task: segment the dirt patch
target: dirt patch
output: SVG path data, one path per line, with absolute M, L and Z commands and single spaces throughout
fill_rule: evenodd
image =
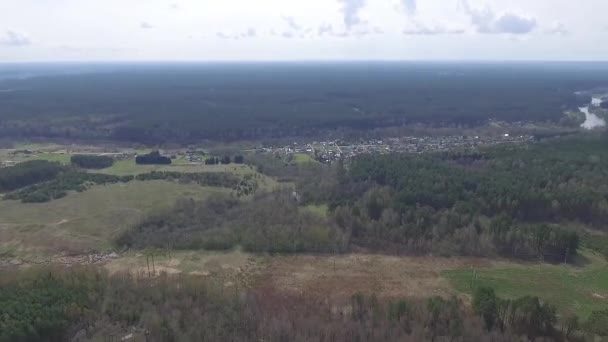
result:
M 435 295 L 446 296 L 456 293 L 441 275 L 442 271 L 474 265 L 478 267 L 490 266 L 490 262 L 478 259 L 460 258 L 412 257 L 399 257 L 376 255 L 353 254 L 342 256 L 290 256 L 269 258 L 266 265 L 262 269 L 258 279 L 260 285 L 269 287 L 292 294 L 334 298 L 349 297 L 356 293 L 373 294 L 382 297 L 426 297 Z

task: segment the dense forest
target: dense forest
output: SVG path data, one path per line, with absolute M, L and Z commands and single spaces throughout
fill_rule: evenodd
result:
M 147 165 L 168 165 L 172 163 L 171 158 L 164 156 L 161 155 L 159 151 L 154 151 L 147 154 L 137 156 L 135 160 L 136 164 Z
M 5 192 L 10 191 L 34 184 L 50 180 L 54 178 L 64 170 L 65 168 L 58 163 L 53 163 L 36 159 L 35 161 L 29 161 L 17 164 L 15 166 L 0 168 L 0 192 Z
M 56 162 L 40 161 L 28 161 L 10 167 L 0 168 L 0 193 L 4 192 L 4 200 L 19 200 L 25 203 L 37 203 L 46 202 L 64 197 L 71 191 L 83 192 L 93 185 L 99 185 L 129 182 L 133 180 L 143 181 L 154 180 L 176 181 L 183 183 L 192 183 L 196 185 L 228 188 L 234 191 L 237 197 L 249 195 L 255 192 L 258 186 L 257 180 L 251 175 L 237 176 L 231 173 L 225 172 L 184 173 L 174 172 L 161 172 L 155 171 L 140 174 L 136 176 L 130 175 L 120 176 L 98 173 L 84 172 L 80 169 L 62 165 Z M 100 165 L 100 161 L 94 158 L 75 158 L 79 166 L 85 165 L 91 167 Z
M 213 64 L 167 64 L 98 66 L 86 72 L 62 74 L 61 70 L 43 77 L 11 78 L 0 80 L 0 87 L 12 90 L 0 92 L 0 135 L 13 138 L 36 137 L 90 140 L 113 140 L 154 144 L 167 142 L 190 143 L 206 139 L 227 141 L 313 135 L 338 128 L 362 130 L 416 123 L 431 126 L 465 127 L 487 123 L 490 118 L 507 121 L 560 121 L 565 110 L 573 110 L 590 101 L 589 97 L 574 95 L 578 91 L 606 85 L 608 70 L 603 64 L 555 63 L 551 64 L 365 63 L 303 63 Z
M 556 312 L 550 303 L 544 303 L 535 297 L 526 297 L 509 300 L 498 298 L 491 289 L 479 288 L 473 297 L 473 311 L 455 297 L 449 298 L 434 297 L 427 299 L 384 299 L 356 294 L 352 298 L 343 300 L 279 295 L 260 288 L 227 288 L 203 277 L 164 275 L 150 280 L 142 275 L 107 274 L 100 269 L 79 268 L 68 270 L 42 268 L 23 272 L 6 271 L 0 281 L 0 342 L 45 340 L 50 342 L 71 340 L 79 342 L 105 340 L 119 340 L 126 335 L 148 341 L 399 341 L 511 341 L 523 338 L 534 340 L 538 338 L 553 341 L 582 337 L 582 330 L 589 334 L 604 334 L 608 321 L 606 312 L 594 312 L 587 321 L 581 322 L 574 316 L 557 326 Z
M 590 243 L 586 231 L 579 230 L 580 225 L 602 231 L 608 219 L 608 188 L 604 180 L 608 175 L 608 154 L 605 137 L 596 136 L 554 139 L 527 146 L 504 146 L 479 150 L 429 154 L 408 154 L 364 155 L 356 158 L 347 165 L 339 162 L 331 167 L 316 165 L 301 166 L 266 163 L 267 159 L 251 158 L 260 170 L 296 183 L 296 192 L 286 191 L 257 195 L 253 199 L 217 198 L 201 201 L 179 202 L 172 211 L 158 213 L 126 233 L 119 240 L 119 244 L 139 248 L 154 247 L 224 249 L 239 245 L 250 251 L 263 252 L 314 252 L 337 253 L 363 249 L 387 253 L 422 255 L 430 253 L 441 255 L 501 256 L 510 258 L 568 262 L 575 256 L 582 242 L 608 256 L 607 245 L 600 238 Z M 329 207 L 327 214 L 311 211 L 308 205 Z
M 112 166 L 114 162 L 113 158 L 108 156 L 88 155 L 73 155 L 71 158 L 72 165 L 82 168 L 93 169 L 100 169 L 107 168 Z

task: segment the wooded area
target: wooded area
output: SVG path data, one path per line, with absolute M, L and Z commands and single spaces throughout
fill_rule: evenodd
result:
M 119 72 L 105 72 L 33 78 L 20 80 L 3 80 L 3 88 L 29 90 L 0 93 L 3 105 L 0 109 L 0 136 L 18 138 L 46 137 L 44 138 L 134 142 L 156 145 L 169 142 L 187 144 L 203 140 L 230 141 L 320 135 L 339 128 L 367 131 L 376 128 L 420 124 L 430 127 L 468 127 L 486 124 L 491 119 L 506 121 L 559 122 L 565 112 L 590 103 L 590 96 L 576 96 L 575 92 L 604 85 L 608 72 L 600 66 L 579 67 L 575 64 L 540 65 L 523 63 L 518 65 L 438 63 L 320 63 L 245 64 L 229 64 L 149 65 L 142 70 L 132 66 Z
M 530 339 L 545 338 L 558 341 L 580 335 L 580 329 L 606 329 L 606 312 L 595 312 L 588 321 L 579 323 L 575 316 L 556 328 L 555 311 L 550 304 L 541 302 L 536 297 L 526 297 L 513 300 L 501 300 L 489 289 L 481 288 L 474 294 L 474 313 L 455 297 L 447 299 L 436 297 L 425 299 L 384 299 L 358 294 L 345 301 L 315 299 L 304 296 L 283 296 L 260 289 L 226 288 L 202 277 L 165 275 L 150 280 L 142 275 L 135 276 L 120 274 L 111 276 L 98 269 L 79 268 L 68 270 L 42 268 L 23 273 L 6 272 L 0 280 L 0 342 L 41 340 L 50 341 L 87 341 L 112 338 L 119 339 L 129 333 L 145 337 L 149 341 L 178 341 L 191 340 L 236 341 L 512 341 L 523 335 Z
M 100 169 L 107 168 L 112 166 L 114 162 L 113 158 L 108 156 L 86 155 L 75 155 L 71 156 L 71 164 L 81 168 L 94 169 Z

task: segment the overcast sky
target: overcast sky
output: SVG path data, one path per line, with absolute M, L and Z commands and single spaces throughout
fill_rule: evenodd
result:
M 396 60 L 608 60 L 608 23 L 605 19 L 608 12 L 608 0 L 200 0 L 0 0 L 0 61 L 8 62 L 29 61 L 183 60 L 324 60 L 330 59 Z

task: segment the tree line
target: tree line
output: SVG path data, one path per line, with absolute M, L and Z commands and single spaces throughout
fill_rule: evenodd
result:
M 108 274 L 101 268 L 78 267 L 68 270 L 43 267 L 22 271 L 6 271 L 0 281 L 0 341 L 77 341 L 118 340 L 130 334 L 136 339 L 155 341 L 209 340 L 214 341 L 482 341 L 544 340 L 553 341 L 573 340 L 584 332 L 589 337 L 606 335 L 606 311 L 595 312 L 585 323 L 571 318 L 558 323 L 552 306 L 533 297 L 505 300 L 496 297 L 491 289 L 480 289 L 475 293 L 473 311 L 456 298 L 431 297 L 424 299 L 377 298 L 372 295 L 357 294 L 344 299 L 278 294 L 263 288 L 228 288 L 203 277 L 162 274 L 153 280 L 140 274 Z
M 5 192 L 15 190 L 23 187 L 53 179 L 61 172 L 66 169 L 61 164 L 42 160 L 33 160 L 15 164 L 17 165 L 1 168 L 0 169 L 0 192 Z
M 148 154 L 140 155 L 137 156 L 135 160 L 136 164 L 147 165 L 168 165 L 172 163 L 171 158 L 164 156 L 161 155 L 159 151 L 153 151 Z
M 71 158 L 71 164 L 78 167 L 88 169 L 102 169 L 107 168 L 112 166 L 114 162 L 113 158 L 109 156 L 97 155 L 72 155 Z
M 11 191 L 4 195 L 4 200 L 19 200 L 25 203 L 41 203 L 64 197 L 71 191 L 83 192 L 87 190 L 90 186 L 119 183 L 125 183 L 135 180 L 143 181 L 152 180 L 178 181 L 184 183 L 193 183 L 202 186 L 222 187 L 233 190 L 237 196 L 246 196 L 255 193 L 258 187 L 257 180 L 250 174 L 241 177 L 227 172 L 184 173 L 176 172 L 162 172 L 154 171 L 133 176 L 133 175 L 118 176 L 98 173 L 86 172 L 54 162 L 42 161 L 28 161 L 14 166 L 0 169 L 0 191 Z M 85 157 L 87 161 L 92 160 Z

